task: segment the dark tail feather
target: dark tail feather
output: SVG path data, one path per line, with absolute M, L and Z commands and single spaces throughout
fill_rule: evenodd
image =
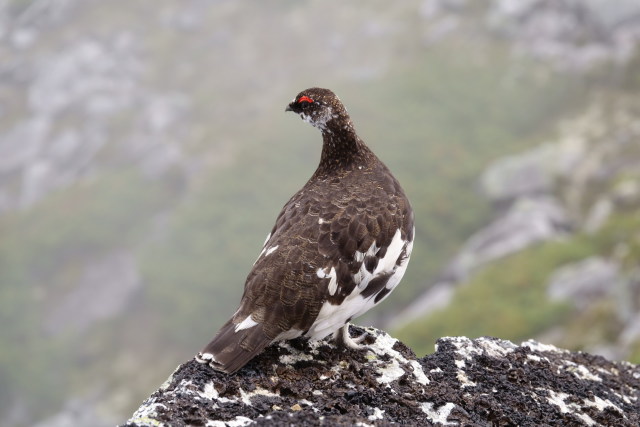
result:
M 265 335 L 260 324 L 236 332 L 236 325 L 230 319 L 220 330 L 213 339 L 196 357 L 197 362 L 207 363 L 213 368 L 230 374 L 235 372 L 244 366 L 254 357 L 273 341 Z

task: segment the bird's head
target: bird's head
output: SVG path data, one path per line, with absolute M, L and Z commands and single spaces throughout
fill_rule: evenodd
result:
M 331 90 L 320 88 L 310 88 L 299 93 L 284 111 L 291 111 L 300 115 L 303 120 L 324 131 L 330 127 L 330 122 L 340 122 L 344 119 L 348 120 L 348 116 L 346 110 L 340 100 Z

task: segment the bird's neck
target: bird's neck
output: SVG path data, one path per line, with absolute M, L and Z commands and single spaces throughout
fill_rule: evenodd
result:
M 329 172 L 342 169 L 347 169 L 356 166 L 365 165 L 373 154 L 364 143 L 357 135 L 350 119 L 347 117 L 332 120 L 322 129 L 323 145 L 320 162 L 316 174 Z

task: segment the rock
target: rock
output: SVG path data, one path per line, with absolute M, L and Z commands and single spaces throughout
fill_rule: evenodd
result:
M 488 30 L 492 35 L 507 40 L 516 54 L 538 59 L 560 71 L 576 74 L 586 74 L 607 62 L 622 66 L 632 60 L 637 44 L 640 39 L 640 4 L 635 0 L 618 0 L 614 8 L 607 0 L 492 0 L 485 2 L 476 2 L 465 0 L 424 0 L 420 10 L 420 16 L 435 25 L 447 18 L 459 18 L 472 13 L 478 15 L 484 11 L 485 23 L 473 36 L 483 37 Z M 474 30 L 465 28 L 452 34 L 458 34 Z
M 519 51 L 553 64 L 558 69 L 576 73 L 584 73 L 608 61 L 620 64 L 629 61 L 633 54 L 633 46 L 640 38 L 640 19 L 638 14 L 640 7 L 637 1 L 625 0 L 616 3 L 617 8 L 612 8 L 609 2 L 602 0 L 585 1 L 581 0 L 523 0 L 519 1 L 505 0 L 493 0 L 488 14 L 488 23 L 495 31 L 509 38 Z
M 522 153 L 504 157 L 493 162 L 481 176 L 481 186 L 484 193 L 494 202 L 510 201 L 519 197 L 552 193 L 558 178 L 570 175 L 583 158 L 588 147 L 584 140 L 580 138 L 566 137 L 559 142 L 544 144 Z
M 607 222 L 614 210 L 614 203 L 607 197 L 601 197 L 591 206 L 584 222 L 583 227 L 586 232 L 592 234 L 598 231 Z
M 7 72 L 0 68 L 0 74 L 12 72 L 21 63 L 20 81 L 9 86 L 12 98 L 25 100 L 25 111 L 6 113 L 15 119 L 5 121 L 0 129 L 0 213 L 33 206 L 52 192 L 69 186 L 86 176 L 121 166 L 128 168 L 134 163 L 147 176 L 153 179 L 171 175 L 187 166 L 188 159 L 183 155 L 181 143 L 185 134 L 184 118 L 190 106 L 189 98 L 180 92 L 154 89 L 144 80 L 148 65 L 142 52 L 144 48 L 139 36 L 128 32 L 120 32 L 110 37 L 97 39 L 80 39 L 45 54 L 34 55 L 29 61 L 15 61 Z M 18 77 L 10 75 L 2 77 L 15 81 Z
M 351 334 L 367 331 L 369 351 L 338 350 L 328 341 L 311 342 L 301 339 L 274 344 L 235 375 L 223 374 L 192 360 L 180 366 L 160 388 L 146 400 L 124 426 L 255 425 L 382 425 L 393 423 L 416 425 L 469 425 L 518 426 L 561 425 L 579 426 L 600 425 L 635 426 L 640 424 L 640 367 L 624 362 L 612 362 L 598 356 L 571 352 L 531 341 L 518 345 L 494 338 L 449 337 L 438 340 L 435 353 L 418 359 L 409 348 L 380 330 L 351 327 Z
M 491 224 L 477 232 L 465 242 L 462 250 L 458 253 L 445 272 L 444 277 L 454 283 L 465 280 L 474 269 L 491 261 L 519 251 L 539 242 L 551 240 L 563 236 L 572 227 L 563 207 L 552 197 L 522 197 L 512 204 L 508 211 L 497 218 Z
M 548 293 L 551 300 L 556 301 L 570 301 L 579 308 L 585 308 L 593 301 L 611 295 L 617 288 L 616 284 L 620 282 L 620 267 L 614 262 L 595 256 L 560 268 L 550 277 L 548 288 Z
M 627 346 L 627 347 L 640 342 L 640 313 L 638 313 L 626 324 L 625 328 L 620 335 L 620 342 L 623 346 Z

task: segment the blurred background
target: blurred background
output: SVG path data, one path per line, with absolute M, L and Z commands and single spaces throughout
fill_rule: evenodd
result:
M 436 339 L 445 335 L 495 336 L 516 341 L 532 339 L 640 363 L 640 50 L 640 3 L 634 0 L 472 0 L 342 1 L 114 0 L 0 0 L 0 426 L 104 426 L 121 422 L 182 363 L 201 349 L 236 308 L 246 277 L 280 208 L 306 181 L 317 165 L 321 146 L 320 133 L 283 109 L 298 91 L 311 86 L 330 87 L 343 99 L 361 136 L 395 173 L 415 205 L 417 238 L 410 268 L 394 294 L 359 323 L 385 328 L 421 355 L 433 352 Z

